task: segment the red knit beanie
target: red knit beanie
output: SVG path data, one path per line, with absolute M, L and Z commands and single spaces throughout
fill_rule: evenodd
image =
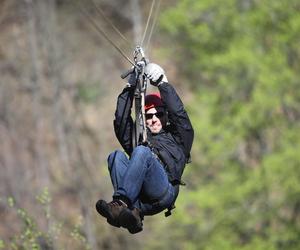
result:
M 159 92 L 155 93 L 153 93 L 146 96 L 145 99 L 145 110 L 146 110 L 157 107 L 163 107 L 164 105 L 163 103 Z

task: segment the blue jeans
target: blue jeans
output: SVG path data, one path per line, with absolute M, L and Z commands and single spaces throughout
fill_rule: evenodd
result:
M 110 154 L 108 158 L 108 166 L 113 187 L 114 187 L 114 193 L 113 197 L 124 196 L 130 201 L 133 206 L 140 209 L 143 215 L 152 215 L 158 213 L 167 208 L 170 207 L 175 200 L 178 194 L 178 188 L 174 187 L 169 183 L 167 174 L 164 168 L 160 162 L 147 146 L 139 146 L 134 149 L 130 159 L 128 159 L 125 153 L 118 150 Z

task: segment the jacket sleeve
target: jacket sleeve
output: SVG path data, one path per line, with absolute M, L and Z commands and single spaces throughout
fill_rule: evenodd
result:
M 194 131 L 188 115 L 180 98 L 171 84 L 165 82 L 159 86 L 159 89 L 163 102 L 166 106 L 168 112 L 168 116 L 173 135 L 178 144 L 180 144 L 182 147 L 187 160 L 190 158 L 190 153 L 193 141 L 194 135 Z
M 129 87 L 126 87 L 118 97 L 117 101 L 117 105 L 115 113 L 115 118 L 113 123 L 114 125 L 114 130 L 117 138 L 121 145 L 128 155 L 131 155 L 133 149 L 132 140 L 132 134 L 134 126 L 133 125 L 133 121 L 131 115 L 131 110 L 133 102 L 134 94 L 134 89 Z

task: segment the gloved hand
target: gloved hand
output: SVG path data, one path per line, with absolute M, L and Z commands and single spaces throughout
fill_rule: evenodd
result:
M 155 86 L 159 86 L 162 82 L 168 82 L 167 78 L 163 69 L 158 65 L 154 63 L 150 63 L 146 65 L 145 69 L 145 73 L 148 79 L 150 79 L 150 83 Z

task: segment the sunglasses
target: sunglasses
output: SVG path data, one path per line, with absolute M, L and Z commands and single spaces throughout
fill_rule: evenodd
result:
M 152 119 L 154 115 L 158 118 L 162 118 L 164 116 L 164 112 L 158 112 L 154 113 L 150 113 L 146 114 L 145 115 L 146 120 L 148 120 Z

